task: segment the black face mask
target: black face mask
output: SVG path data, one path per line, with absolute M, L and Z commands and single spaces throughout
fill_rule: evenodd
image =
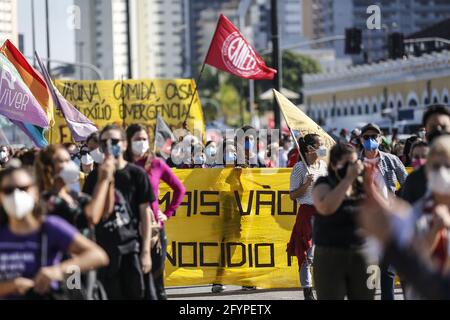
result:
M 350 163 L 346 163 L 344 167 L 336 171 L 336 173 L 337 177 L 341 180 L 345 178 L 349 167 L 350 165 Z
M 438 138 L 445 135 L 450 135 L 450 133 L 442 130 L 443 129 L 436 129 L 429 133 L 427 133 L 426 137 L 429 144 L 431 144 Z

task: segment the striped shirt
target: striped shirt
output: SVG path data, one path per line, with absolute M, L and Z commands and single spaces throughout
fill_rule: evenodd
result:
M 307 189 L 305 193 L 302 197 L 297 198 L 296 200 L 299 205 L 303 204 L 310 205 L 314 205 L 313 201 L 312 192 L 315 182 L 321 177 L 328 175 L 328 171 L 326 162 L 319 159 L 318 166 L 314 167 L 309 167 L 310 171 L 313 176 L 313 181 Z M 306 182 L 306 177 L 308 174 L 306 167 L 302 161 L 299 161 L 294 167 L 291 174 L 290 181 L 290 192 L 297 190 L 302 185 Z
M 379 151 L 379 159 L 378 168 L 380 172 L 383 177 L 387 187 L 390 192 L 395 193 L 397 189 L 397 183 L 399 183 L 401 187 L 405 182 L 408 174 L 403 164 L 399 158 L 395 155 Z M 359 158 L 364 161 L 364 151 Z

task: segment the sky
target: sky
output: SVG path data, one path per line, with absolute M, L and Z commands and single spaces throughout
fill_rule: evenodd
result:
M 74 63 L 75 57 L 74 31 L 69 28 L 70 15 L 67 11 L 69 7 L 73 4 L 73 0 L 48 0 L 49 2 L 51 58 Z M 24 35 L 25 48 L 24 53 L 27 56 L 32 56 L 33 52 L 32 43 L 31 0 L 18 0 L 18 21 L 19 33 Z M 36 47 L 37 51 L 42 58 L 47 58 L 46 39 L 45 12 L 45 0 L 35 0 L 35 21 Z

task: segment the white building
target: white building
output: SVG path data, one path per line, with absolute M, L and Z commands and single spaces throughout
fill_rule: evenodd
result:
M 183 76 L 184 70 L 184 13 L 183 0 L 129 0 L 129 11 L 130 23 L 128 27 L 127 0 L 75 0 L 75 4 L 81 7 L 81 29 L 76 32 L 77 61 L 94 64 L 101 69 L 106 79 L 116 79 L 127 78 L 129 73 L 129 45 L 130 47 L 132 78 L 178 78 Z M 130 45 L 128 41 L 128 30 L 131 38 Z
M 387 131 L 393 127 L 399 128 L 400 132 L 410 133 L 421 124 L 423 113 L 429 105 L 439 103 L 450 104 L 450 51 L 444 51 L 440 53 L 428 54 L 418 58 L 414 57 L 403 60 L 392 60 L 375 64 L 362 65 L 334 72 L 304 76 L 305 110 L 310 117 L 327 128 L 350 129 L 363 126 L 369 122 L 375 122 Z
M 74 4 L 80 7 L 81 28 L 75 32 L 76 50 L 76 58 L 77 62 L 82 62 L 91 64 L 97 66 L 102 72 L 105 79 L 116 79 L 127 78 L 128 74 L 128 54 L 127 19 L 126 0 L 75 0 Z M 84 69 L 84 74 L 80 74 L 80 78 L 91 79 L 94 75 L 87 75 Z
M 387 56 L 387 42 L 388 34 L 395 32 L 400 32 L 408 35 L 426 28 L 450 17 L 450 0 L 306 0 L 312 9 L 312 19 L 307 22 L 311 24 L 308 29 L 312 28 L 311 33 L 314 38 L 318 38 L 339 35 L 345 35 L 345 29 L 353 27 L 360 28 L 363 32 L 363 46 L 368 55 L 369 61 L 379 61 Z M 381 11 L 381 29 L 368 30 L 367 26 L 367 20 L 370 16 L 367 12 L 367 8 L 372 5 L 378 5 Z M 332 48 L 336 50 L 338 57 L 344 57 L 344 41 L 336 41 L 320 45 L 321 47 Z M 355 61 L 362 62 L 363 56 L 354 56 Z
M 11 40 L 14 44 L 18 46 L 18 37 L 17 14 L 17 0 L 0 0 L 0 41 L 1 45 L 7 39 Z
M 440 103 L 450 105 L 450 51 L 444 51 L 440 53 L 429 54 L 419 57 L 413 57 L 403 60 L 392 60 L 375 64 L 362 65 L 334 72 L 304 76 L 304 82 L 305 110 L 310 117 L 327 128 L 350 129 L 363 126 L 369 122 L 375 122 L 387 131 L 394 126 L 404 133 L 410 133 L 421 124 L 423 113 L 429 105 Z
M 184 48 L 185 31 L 184 24 L 184 5 L 183 0 L 172 0 L 168 1 L 154 0 L 133 0 L 131 10 L 133 15 L 132 38 L 133 74 L 134 78 L 178 78 L 183 77 L 184 71 L 184 59 L 185 55 Z

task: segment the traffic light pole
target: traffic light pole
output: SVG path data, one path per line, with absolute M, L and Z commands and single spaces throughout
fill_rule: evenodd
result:
M 272 62 L 274 69 L 278 71 L 274 78 L 274 87 L 277 91 L 281 92 L 282 84 L 282 59 L 280 47 L 280 41 L 278 23 L 278 13 L 277 0 L 271 0 L 271 8 L 272 30 L 272 49 L 273 47 L 272 56 Z M 281 115 L 279 106 L 274 96 L 273 107 L 275 126 L 275 128 L 281 129 Z

